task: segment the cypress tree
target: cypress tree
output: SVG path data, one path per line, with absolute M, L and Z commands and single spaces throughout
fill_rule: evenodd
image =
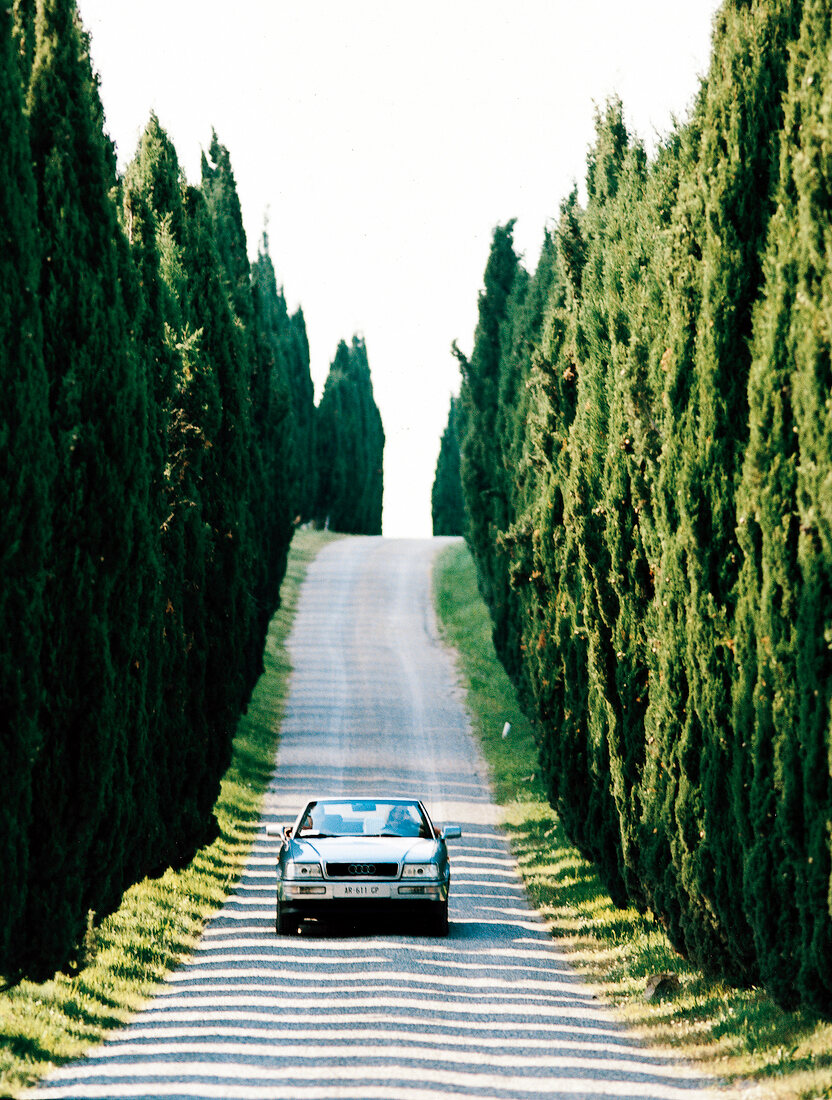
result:
M 251 364 L 230 307 L 208 207 L 201 190 L 189 186 L 184 191 L 185 237 L 184 253 L 188 279 L 189 328 L 199 334 L 198 349 L 203 386 L 210 396 L 211 420 L 200 416 L 199 406 L 188 408 L 189 417 L 203 426 L 205 454 L 200 472 L 202 481 L 202 516 L 208 542 L 202 591 L 193 624 L 195 644 L 204 650 L 204 666 L 193 670 L 200 678 L 192 684 L 194 705 L 203 709 L 208 741 L 201 747 L 200 782 L 195 785 L 197 824 L 214 831 L 213 806 L 230 759 L 233 735 L 249 694 L 249 634 L 251 610 L 249 589 L 253 554 L 246 513 L 250 498 L 250 393 Z
M 310 370 L 310 352 L 303 310 L 299 308 L 289 317 L 289 328 L 284 344 L 290 395 L 293 413 L 294 435 L 293 455 L 295 466 L 295 518 L 302 523 L 312 519 L 318 488 L 316 425 L 313 383 Z
M 146 205 L 148 250 L 155 244 L 160 276 L 157 305 L 163 333 L 157 388 L 168 405 L 165 492 L 168 514 L 162 530 L 164 561 L 164 722 L 169 732 L 163 750 L 164 773 L 159 776 L 161 795 L 178 809 L 166 819 L 159 867 L 185 865 L 198 847 L 217 835 L 213 807 L 228 760 L 235 724 L 245 701 L 250 662 L 246 647 L 251 626 L 246 590 L 252 583 L 250 548 L 237 550 L 242 541 L 235 517 L 248 504 L 247 458 L 239 452 L 248 427 L 237 428 L 240 407 L 246 416 L 250 364 L 230 306 L 227 274 L 219 259 L 210 212 L 201 191 L 187 185 L 168 137 L 153 115 L 140 142 L 138 155 L 127 171 L 126 189 L 135 203 Z M 237 500 L 229 500 L 229 489 L 238 491 Z
M 578 317 L 581 332 L 576 415 L 570 433 L 570 473 L 563 522 L 575 544 L 580 577 L 575 615 L 587 634 L 586 752 L 592 778 L 592 790 L 586 805 L 595 832 L 594 845 L 600 874 L 616 900 L 640 900 L 637 875 L 632 870 L 637 850 L 633 834 L 640 815 L 633 785 L 641 770 L 643 735 L 636 710 L 627 711 L 644 686 L 628 660 L 634 626 L 627 618 L 626 580 L 637 537 L 623 462 L 627 445 L 614 395 L 623 371 L 624 350 L 630 343 L 630 319 L 622 290 L 640 273 L 630 230 L 644 177 L 644 154 L 639 146 L 630 146 L 620 102 L 614 99 L 596 119 L 596 142 L 591 151 L 587 169 L 587 205 L 583 221 L 585 252 Z
M 3 760 L 0 782 L 0 861 L 3 867 L 3 888 L 0 892 L 0 973 L 12 982 L 19 976 L 21 964 L 13 946 L 23 935 L 27 906 L 33 765 L 42 749 L 41 716 L 43 705 L 42 647 L 49 628 L 44 593 L 49 562 L 51 482 L 55 471 L 48 412 L 48 383 L 42 356 L 42 329 L 38 297 L 40 260 L 37 232 L 37 197 L 32 173 L 27 122 L 24 116 L 17 53 L 13 46 L 11 12 L 4 7 L 0 11 L 0 141 L 4 152 L 0 172 L 0 459 L 0 577 L 0 738 Z
M 234 368 L 240 373 L 239 398 L 243 402 L 234 414 L 233 441 L 243 465 L 235 499 L 238 506 L 236 522 L 239 533 L 236 551 L 244 582 L 240 598 L 250 593 L 251 603 L 240 607 L 240 630 L 246 632 L 245 700 L 262 671 L 262 654 L 269 622 L 277 607 L 291 534 L 288 440 L 283 440 L 289 403 L 284 380 L 277 377 L 272 349 L 258 331 L 250 266 L 240 204 L 228 149 L 213 134 L 208 157 L 202 156 L 202 189 L 210 212 L 218 255 L 233 315 L 237 318 L 238 344 L 243 357 Z
M 118 904 L 128 873 L 127 841 L 135 812 L 127 769 L 129 739 L 145 737 L 141 630 L 130 623 L 145 587 L 144 565 L 133 556 L 144 540 L 135 534 L 146 525 L 149 479 L 147 440 L 147 381 L 134 348 L 122 288 L 125 257 L 111 193 L 115 184 L 113 152 L 101 129 L 103 113 L 72 0 L 40 0 L 37 10 L 35 52 L 27 99 L 42 251 L 40 290 L 44 327 L 44 360 L 49 381 L 51 428 L 56 457 L 53 509 L 52 567 L 46 594 L 51 612 L 49 649 L 44 661 L 47 699 L 43 723 L 43 749 L 35 766 L 26 937 L 17 944 L 20 966 L 30 977 L 45 977 L 68 962 L 85 928 L 89 909 L 102 916 Z
M 531 402 L 528 427 L 528 448 L 537 489 L 525 520 L 531 533 L 531 549 L 526 567 L 529 581 L 522 590 L 524 610 L 524 650 L 539 731 L 541 769 L 549 797 L 572 841 L 591 857 L 598 857 L 601 833 L 588 810 L 592 797 L 593 777 L 586 733 L 587 693 L 587 637 L 578 613 L 580 602 L 580 570 L 573 530 L 564 522 L 568 506 L 566 492 L 572 457 L 568 439 L 576 416 L 579 364 L 583 357 L 582 333 L 577 321 L 586 256 L 584 216 L 574 191 L 563 203 L 554 236 L 555 264 L 539 346 L 534 350 L 530 380 Z
M 342 533 L 377 535 L 381 533 L 382 522 L 384 433 L 380 415 L 374 400 L 366 348 L 361 338 L 355 336 L 350 347 L 342 340 L 330 368 L 316 416 L 317 462 L 319 478 L 318 522 Z
M 302 309 L 290 316 L 283 291 L 278 285 L 265 233 L 256 260 L 252 266 L 253 287 L 260 335 L 267 341 L 273 373 L 271 384 L 275 392 L 282 389 L 286 405 L 284 426 L 281 432 L 282 446 L 286 453 L 283 462 L 288 483 L 287 505 L 292 522 L 305 522 L 314 512 L 316 490 L 315 458 L 314 387 L 311 377 L 308 341 Z M 270 450 L 277 444 L 277 440 L 266 448 Z
M 465 533 L 465 507 L 463 498 L 460 471 L 460 451 L 457 431 L 458 413 L 458 398 L 451 397 L 446 427 L 442 435 L 431 496 L 433 536 L 459 536 Z
M 562 263 L 573 270 L 569 344 L 560 351 L 559 373 L 576 376 L 576 404 L 567 439 L 565 481 L 560 488 L 561 506 L 556 513 L 541 517 L 542 543 L 561 541 L 565 559 L 557 578 L 556 645 L 568 634 L 583 640 L 578 654 L 573 643 L 563 652 L 583 665 L 579 677 L 556 656 L 563 694 L 563 726 L 558 728 L 560 715 L 549 716 L 544 735 L 554 753 L 545 769 L 553 788 L 554 801 L 559 807 L 569 798 L 568 828 L 579 844 L 597 863 L 602 877 L 616 902 L 626 898 L 621 854 L 619 818 L 612 790 L 609 734 L 615 720 L 614 661 L 610 628 L 618 613 L 617 599 L 608 582 L 610 563 L 604 537 L 603 477 L 609 427 L 608 382 L 613 303 L 606 297 L 605 266 L 609 261 L 608 226 L 628 148 L 628 137 L 622 121 L 620 104 L 612 103 L 596 121 L 597 138 L 589 157 L 587 179 L 588 205 L 580 215 L 580 231 L 575 233 L 578 212 L 573 199 L 562 211 Z M 566 753 L 575 758 L 571 763 L 563 759 Z
M 285 572 L 288 549 L 293 531 L 293 520 L 297 513 L 296 450 L 304 443 L 308 449 L 308 441 L 299 441 L 295 422 L 289 371 L 284 344 L 290 324 L 283 297 L 278 291 L 265 237 L 256 262 L 252 267 L 254 313 L 257 342 L 256 369 L 252 384 L 253 426 L 261 463 L 260 486 L 254 486 L 258 502 L 260 592 L 260 648 L 262 652 L 269 620 L 278 606 L 280 585 Z
M 145 872 L 160 873 L 169 865 L 179 865 L 194 849 L 191 777 L 188 773 L 190 746 L 204 724 L 187 702 L 188 671 L 201 658 L 184 628 L 185 605 L 201 587 L 204 570 L 201 509 L 196 473 L 200 469 L 202 449 L 199 424 L 186 423 L 184 404 L 190 381 L 200 377 L 193 367 L 194 341 L 182 317 L 187 290 L 181 248 L 175 237 L 183 234 L 182 178 L 175 152 L 153 114 L 140 140 L 138 150 L 122 181 L 123 220 L 143 289 L 137 332 L 148 359 L 153 391 L 154 441 L 159 456 L 152 498 L 158 536 L 159 577 L 156 594 L 144 604 L 151 629 L 149 703 L 152 734 L 145 764 L 149 774 L 146 792 Z
M 505 472 L 501 459 L 498 429 L 498 417 L 501 371 L 513 303 L 525 293 L 527 275 L 521 268 L 513 246 L 513 221 L 495 229 L 478 304 L 478 320 L 470 360 L 454 346 L 462 374 L 460 397 L 461 424 L 460 437 L 460 470 L 467 516 L 466 537 L 476 565 L 479 588 L 491 615 L 496 650 L 502 661 L 508 660 L 507 634 L 509 590 L 508 578 L 501 570 L 497 542 L 498 534 L 510 527 Z
M 536 490 L 536 468 L 529 458 L 528 424 L 530 409 L 530 380 L 534 362 L 533 352 L 540 342 L 543 323 L 555 270 L 556 250 L 552 235 L 546 232 L 537 268 L 531 277 L 521 268 L 515 281 L 502 334 L 496 424 L 497 459 L 502 477 L 502 528 L 496 533 L 495 570 L 501 579 L 500 605 L 503 613 L 494 623 L 494 636 L 501 646 L 501 659 L 516 688 L 522 706 L 527 710 L 531 707 L 530 687 L 524 661 L 524 611 L 521 589 L 528 582 L 532 529 L 527 517 L 529 504 Z
M 766 288 L 755 314 L 752 370 L 749 384 L 750 436 L 738 498 L 738 532 L 743 553 L 736 636 L 735 728 L 747 748 L 736 771 L 736 797 L 743 814 L 743 892 L 762 979 L 781 1003 L 792 1006 L 800 1000 L 819 1012 L 832 1013 L 832 928 L 829 917 L 830 856 L 827 825 L 832 818 L 832 784 L 829 773 L 830 634 L 829 508 L 824 487 L 832 458 L 826 408 L 832 375 L 832 338 L 824 321 L 830 309 L 828 217 L 832 204 L 828 134 L 832 122 L 829 12 L 826 4 L 807 1 L 799 40 L 792 54 L 779 158 L 779 180 L 766 257 Z
M 654 492 L 661 464 L 664 373 L 661 358 L 664 347 L 656 339 L 667 330 L 666 243 L 678 181 L 678 134 L 671 134 L 649 168 L 640 145 L 634 142 L 623 165 L 615 201 L 609 213 L 603 294 L 609 310 L 610 361 L 607 379 L 609 414 L 606 451 L 599 494 L 603 511 L 604 574 L 595 569 L 597 585 L 610 589 L 597 602 L 605 614 L 598 632 L 605 642 L 606 660 L 595 663 L 596 705 L 601 707 L 609 747 L 611 787 L 619 818 L 622 874 L 630 902 L 643 905 L 642 856 L 645 847 L 642 826 L 643 778 L 649 744 L 656 742 L 644 730 L 655 659 L 655 579 L 660 569 L 660 544 L 657 537 Z

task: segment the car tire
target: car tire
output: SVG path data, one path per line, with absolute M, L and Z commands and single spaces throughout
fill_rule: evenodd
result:
M 297 931 L 299 923 L 296 917 L 291 917 L 285 912 L 279 898 L 276 903 L 276 911 L 275 930 L 277 935 L 288 935 Z
M 430 929 L 432 934 L 436 936 L 443 937 L 448 935 L 449 929 L 448 902 L 447 899 L 443 902 L 439 902 L 432 905 L 433 911 L 431 914 Z

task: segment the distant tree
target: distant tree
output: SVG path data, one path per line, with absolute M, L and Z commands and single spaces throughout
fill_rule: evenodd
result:
M 316 416 L 317 462 L 319 479 L 317 515 L 319 523 L 344 533 L 379 535 L 382 527 L 383 469 L 384 434 L 380 415 L 374 400 L 368 360 L 364 340 L 354 336 L 351 346 L 341 341 L 331 365 Z
M 432 529 L 435 536 L 449 535 L 454 536 L 464 535 L 465 529 L 465 512 L 460 473 L 460 452 L 457 432 L 458 412 L 458 398 L 451 397 L 447 424 L 442 436 L 431 495 L 432 517 Z

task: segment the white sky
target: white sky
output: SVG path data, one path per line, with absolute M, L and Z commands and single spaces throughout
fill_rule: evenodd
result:
M 672 116 L 685 118 L 699 78 L 707 73 L 712 19 L 719 0 L 424 0 L 417 4 L 394 0 L 141 0 L 78 0 L 82 19 L 92 36 L 92 59 L 99 76 L 107 124 L 122 166 L 130 160 L 151 110 L 155 110 L 174 143 L 188 179 L 198 184 L 200 153 L 209 143 L 212 126 L 231 153 L 252 258 L 267 216 L 271 254 L 291 310 L 302 304 L 310 341 L 313 377 L 319 394 L 339 340 L 363 333 L 386 436 L 384 534 L 429 536 L 431 486 L 450 395 L 459 389 L 458 367 L 449 350 L 453 339 L 469 352 L 476 322 L 476 305 L 494 226 L 516 216 L 515 242 L 533 271 L 545 227 L 575 182 L 582 185 L 595 108 L 613 93 L 621 95 L 629 128 L 649 142 L 670 128 Z

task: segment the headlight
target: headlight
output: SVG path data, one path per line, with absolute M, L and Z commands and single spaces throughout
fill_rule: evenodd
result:
M 439 876 L 439 870 L 436 864 L 429 863 L 425 864 L 421 863 L 417 863 L 403 865 L 402 878 L 413 879 L 429 879 L 436 880 Z
M 321 865 L 317 863 L 307 863 L 290 860 L 286 862 L 283 877 L 286 879 L 298 880 L 313 879 L 322 879 L 323 875 Z

